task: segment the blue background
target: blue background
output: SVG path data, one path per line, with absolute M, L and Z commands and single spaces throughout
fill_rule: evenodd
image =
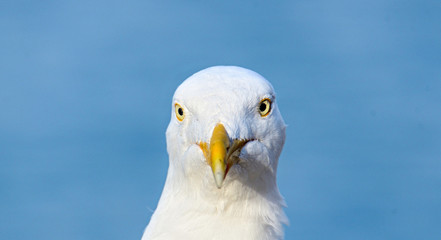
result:
M 139 239 L 159 198 L 166 175 L 168 160 L 164 135 L 170 116 L 171 97 L 178 84 L 195 72 L 213 65 L 238 65 L 257 71 L 272 82 L 277 92 L 280 109 L 289 127 L 286 145 L 280 160 L 278 179 L 280 189 L 288 204 L 286 211 L 291 223 L 286 229 L 286 239 L 441 239 L 441 3 L 437 1 L 403 1 L 381 0 L 359 1 L 186 1 L 0 1 L 0 231 L 2 239 Z

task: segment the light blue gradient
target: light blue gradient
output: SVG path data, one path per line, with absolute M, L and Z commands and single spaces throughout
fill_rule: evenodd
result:
M 286 229 L 286 239 L 441 239 L 441 3 L 437 1 L 400 1 L 382 0 L 360 1 L 171 1 L 69 1 L 1 1 L 0 7 L 0 239 L 61 239 L 66 240 L 97 239 L 139 239 L 160 196 L 168 166 L 164 132 L 170 118 L 172 94 L 180 82 L 198 70 L 214 65 L 239 65 L 260 73 L 272 82 L 278 94 L 278 104 L 288 126 L 287 141 L 279 163 L 278 183 L 288 205 L 286 211 L 291 223 Z

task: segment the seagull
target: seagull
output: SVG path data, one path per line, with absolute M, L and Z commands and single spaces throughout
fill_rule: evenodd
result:
M 253 71 L 241 67 L 231 66 L 214 66 L 198 72 L 186 79 L 175 91 L 172 102 L 171 120 L 166 131 L 167 149 L 169 156 L 169 166 L 165 185 L 158 204 L 143 235 L 142 240 L 202 239 L 206 240 L 237 239 L 245 240 L 250 239 L 283 239 L 284 234 L 283 227 L 289 223 L 283 209 L 286 205 L 279 191 L 276 180 L 278 160 L 285 141 L 285 125 L 276 103 L 276 97 L 273 87 L 264 77 Z

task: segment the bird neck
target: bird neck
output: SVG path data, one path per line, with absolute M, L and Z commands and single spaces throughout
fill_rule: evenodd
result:
M 170 166 L 165 186 L 156 210 L 151 219 L 145 234 L 146 239 L 152 239 L 156 236 L 163 235 L 165 239 L 172 239 L 178 236 L 182 239 L 218 239 L 216 236 L 223 236 L 220 239 L 283 239 L 283 224 L 289 223 L 283 211 L 285 204 L 278 190 L 274 173 L 270 172 L 265 172 L 255 179 L 249 179 L 245 180 L 232 173 L 227 176 L 221 189 L 217 188 L 209 168 L 205 169 L 199 169 L 198 174 L 186 174 Z
M 265 172 L 259 177 L 250 181 L 245 181 L 234 176 L 227 176 L 223 186 L 219 190 L 215 185 L 213 177 L 209 170 L 207 176 L 202 176 L 203 180 L 187 176 L 183 178 L 175 174 L 168 174 L 168 176 L 173 176 L 177 179 L 167 179 L 163 194 L 159 203 L 158 208 L 168 209 L 173 212 L 175 217 L 179 219 L 179 214 L 185 215 L 194 214 L 199 216 L 204 215 L 209 219 L 233 218 L 254 223 L 263 227 L 271 226 L 272 231 L 283 233 L 282 224 L 286 224 L 287 220 L 283 210 L 285 204 L 283 199 L 280 194 L 276 183 L 276 179 L 272 172 Z

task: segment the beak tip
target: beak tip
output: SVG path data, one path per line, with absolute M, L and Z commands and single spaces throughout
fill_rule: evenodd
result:
M 218 189 L 220 189 L 222 186 L 224 179 L 224 174 L 220 173 L 222 172 L 218 172 L 214 174 L 215 182 Z

